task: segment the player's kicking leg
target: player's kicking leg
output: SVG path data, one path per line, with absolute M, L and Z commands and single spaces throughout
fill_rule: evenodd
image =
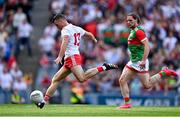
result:
M 88 70 L 84 72 L 84 71 L 81 66 L 82 65 L 77 65 L 71 68 L 72 73 L 73 73 L 79 82 L 83 82 L 91 78 L 97 74 L 101 72 L 110 70 L 114 69 L 118 69 L 118 66 L 114 64 L 110 64 L 104 63 L 103 65 L 95 68 L 88 69 Z
M 70 74 L 71 71 L 73 72 L 75 76 L 78 80 L 78 81 L 83 82 L 100 72 L 109 70 L 114 69 L 118 69 L 118 66 L 117 65 L 104 63 L 102 66 L 95 68 L 90 69 L 86 72 L 84 73 L 83 69 L 82 69 L 81 65 L 77 65 L 72 67 L 71 70 L 70 72 L 70 70 L 64 67 L 61 68 L 54 76 L 52 80 L 52 82 L 49 88 L 48 88 L 44 98 L 44 101 L 42 102 L 36 103 L 37 107 L 42 108 L 43 108 L 45 104 L 54 93 L 58 86 L 60 81 L 66 77 L 66 76 Z
M 61 80 L 65 78 L 65 77 L 71 73 L 71 71 L 63 66 L 57 73 L 53 76 L 51 84 L 47 90 L 44 97 L 44 101 L 40 102 L 36 104 L 38 108 L 39 107 L 41 109 L 44 107 L 45 103 L 49 101 L 49 98 L 53 95 L 57 88 Z

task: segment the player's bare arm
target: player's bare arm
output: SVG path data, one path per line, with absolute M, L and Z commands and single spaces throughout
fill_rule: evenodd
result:
M 86 31 L 84 35 L 86 37 L 92 39 L 96 44 L 97 42 L 97 41 L 93 34 L 89 32 Z
M 65 35 L 63 38 L 60 50 L 58 57 L 54 60 L 56 64 L 60 64 L 58 63 L 63 64 L 61 62 L 63 57 L 65 53 L 65 51 L 67 47 L 67 45 L 69 41 L 69 36 Z
M 147 38 L 147 37 L 141 41 L 144 45 L 144 54 L 142 60 L 140 62 L 140 66 L 145 66 L 146 61 L 148 57 L 150 49 L 149 42 Z

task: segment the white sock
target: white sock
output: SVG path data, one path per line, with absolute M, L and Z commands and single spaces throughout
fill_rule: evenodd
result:
M 106 67 L 104 66 L 102 66 L 103 70 L 106 70 Z

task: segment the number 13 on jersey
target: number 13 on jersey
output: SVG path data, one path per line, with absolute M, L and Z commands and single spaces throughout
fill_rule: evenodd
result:
M 74 38 L 75 42 L 74 40 L 74 45 L 79 46 L 80 44 L 80 33 L 74 33 Z

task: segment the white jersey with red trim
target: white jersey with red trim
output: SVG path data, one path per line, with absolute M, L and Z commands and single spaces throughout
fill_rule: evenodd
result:
M 75 54 L 80 54 L 79 52 L 79 48 L 81 37 L 85 34 L 85 30 L 80 27 L 70 24 L 68 24 L 68 25 L 64 27 L 61 31 L 61 37 L 63 38 L 65 36 L 69 36 L 69 40 L 65 53 L 65 58 L 66 58 Z

